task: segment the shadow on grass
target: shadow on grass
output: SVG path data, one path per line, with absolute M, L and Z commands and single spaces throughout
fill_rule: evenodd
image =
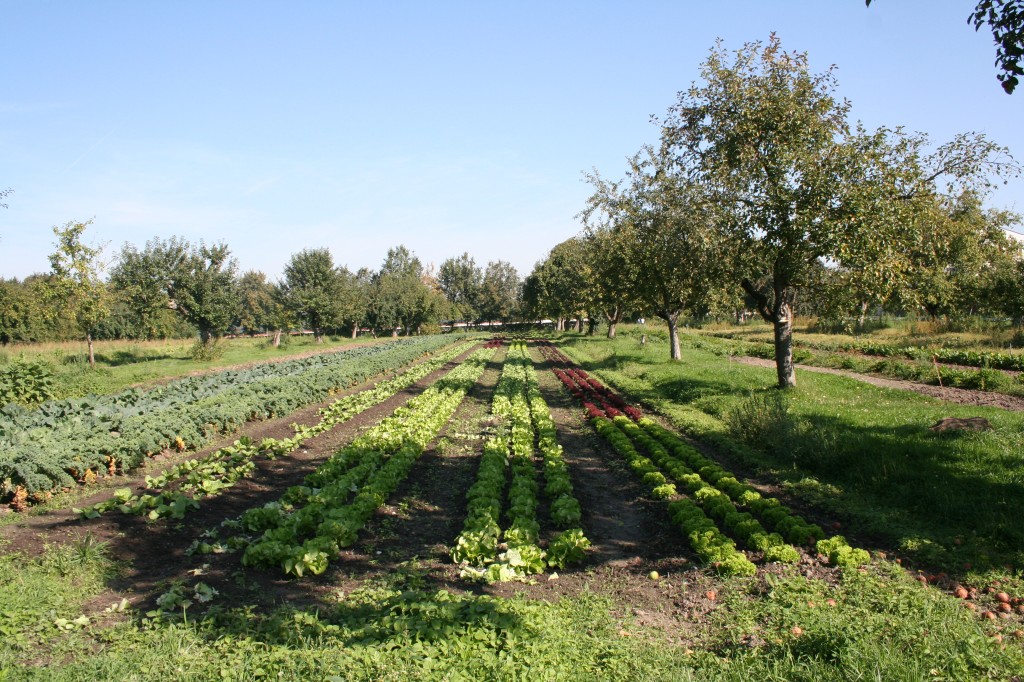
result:
M 420 586 L 420 577 L 412 573 L 404 575 L 399 573 L 390 581 L 390 585 L 354 594 L 345 602 L 332 606 L 321 606 L 315 611 L 284 607 L 258 616 L 243 608 L 215 609 L 208 614 L 206 623 L 210 637 L 215 640 L 227 634 L 242 635 L 270 646 L 310 645 L 317 642 L 353 647 L 380 645 L 405 646 L 417 641 L 418 645 L 448 643 L 466 637 L 474 641 L 487 640 L 497 643 L 506 639 L 523 639 L 534 634 L 527 621 L 501 600 L 469 594 L 456 595 L 445 591 L 429 591 Z
M 108 352 L 94 352 L 94 358 L 98 364 L 114 367 L 161 360 L 180 359 L 180 357 L 168 354 L 149 351 L 121 350 L 116 350 Z M 87 365 L 87 356 L 83 354 L 76 354 L 63 357 L 63 365 Z
M 814 508 L 811 513 L 844 522 L 842 531 L 863 546 L 908 554 L 922 565 L 941 569 L 951 575 L 995 567 L 1024 567 L 1024 527 L 1018 516 L 1024 505 L 1024 483 L 1019 476 L 1020 458 L 1010 454 L 1018 437 L 1011 433 L 933 432 L 927 427 L 944 407 L 909 406 L 905 415 L 874 407 L 869 400 L 846 402 L 855 392 L 879 390 L 852 384 L 813 400 L 797 392 L 783 424 L 766 423 L 761 433 L 751 428 L 744 442 L 737 433 L 717 431 L 707 442 L 719 450 L 742 450 L 741 459 L 754 468 L 774 470 L 789 482 L 788 489 Z M 705 367 L 690 362 L 685 368 L 642 353 L 617 351 L 580 363 L 585 370 L 597 372 L 628 390 L 629 396 L 650 405 L 685 405 L 721 419 L 749 401 L 775 393 L 777 389 L 765 385 L 764 373 L 739 367 L 731 375 L 720 358 L 709 358 Z M 893 423 L 906 416 L 906 423 Z

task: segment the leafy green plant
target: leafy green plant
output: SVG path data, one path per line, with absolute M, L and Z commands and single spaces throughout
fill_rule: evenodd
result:
M 45 362 L 19 359 L 0 369 L 0 407 L 9 403 L 17 403 L 25 405 L 37 405 L 53 398 L 54 392 L 53 372 Z
M 797 434 L 798 426 L 789 413 L 789 399 L 785 392 L 777 390 L 769 390 L 753 394 L 724 416 L 733 437 L 754 447 L 776 453 L 787 452 Z

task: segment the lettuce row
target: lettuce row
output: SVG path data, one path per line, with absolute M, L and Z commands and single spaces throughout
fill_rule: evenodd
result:
M 382 402 L 447 363 L 473 346 L 474 342 L 456 345 L 405 371 L 366 390 L 340 398 L 319 411 L 321 419 L 312 426 L 294 425 L 295 436 L 282 439 L 264 438 L 258 443 L 244 437 L 202 459 L 191 459 L 174 466 L 155 477 L 146 476 L 146 489 L 154 492 L 125 496 L 123 488 L 110 499 L 85 508 L 73 510 L 84 518 L 95 518 L 105 512 L 116 509 L 127 514 L 147 514 L 151 520 L 168 517 L 181 519 L 187 511 L 199 508 L 198 500 L 219 495 L 256 469 L 252 459 L 258 456 L 272 458 L 293 452 L 307 440 L 327 431 L 369 408 Z M 167 489 L 173 482 L 179 484 L 173 489 Z
M 717 526 L 694 501 L 683 497 L 677 497 L 668 507 L 671 519 L 688 540 L 692 549 L 702 561 L 710 565 L 717 571 L 726 575 L 754 575 L 756 568 L 736 546 L 734 541 L 719 530 Z M 651 487 L 652 491 L 662 489 L 662 493 L 654 493 L 658 497 L 676 497 L 676 491 L 652 461 L 639 453 L 628 436 L 613 421 L 603 417 L 599 417 L 592 420 L 597 432 L 608 441 L 616 451 L 624 457 L 631 469 Z
M 464 362 L 340 451 L 307 478 L 304 485 L 290 488 L 280 501 L 242 515 L 242 527 L 264 532 L 246 547 L 242 560 L 243 565 L 268 567 L 277 566 L 287 574 L 300 577 L 307 573 L 321 574 L 341 548 L 355 544 L 359 532 L 407 476 L 417 458 L 443 428 L 481 374 L 494 351 L 483 348 L 475 352 Z
M 800 555 L 792 545 L 786 543 L 780 534 L 767 532 L 758 520 L 748 513 L 739 511 L 729 496 L 703 480 L 701 476 L 674 457 L 657 441 L 636 424 L 624 417 L 615 417 L 614 422 L 635 444 L 643 448 L 655 463 L 670 475 L 676 482 L 684 487 L 687 494 L 703 511 L 733 537 L 747 548 L 764 553 L 766 560 L 793 563 L 799 560 Z

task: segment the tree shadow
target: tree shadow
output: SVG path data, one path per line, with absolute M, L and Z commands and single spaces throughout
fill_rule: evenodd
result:
M 865 547 L 903 554 L 920 564 L 956 576 L 992 567 L 1024 567 L 1024 524 L 1019 523 L 1019 510 L 1024 507 L 1024 481 L 1019 477 L 1020 459 L 998 451 L 1007 444 L 993 443 L 991 434 L 953 431 L 942 433 L 930 431 L 928 423 L 869 424 L 855 411 L 823 403 L 811 405 L 804 402 L 798 410 L 751 427 L 747 440 L 738 442 L 745 455 L 738 458 L 752 469 L 741 473 L 756 477 L 754 469 L 775 471 L 774 483 L 782 482 L 796 504 L 825 523 L 842 522 L 841 532 Z M 741 381 L 719 380 L 713 371 L 704 376 L 672 376 L 664 363 L 650 362 L 643 382 L 630 383 L 631 397 L 653 406 L 668 400 L 720 418 L 735 418 L 735 411 L 749 401 L 780 393 L 774 386 L 752 388 Z M 581 364 L 586 370 L 622 370 L 623 360 L 607 357 Z M 737 434 L 718 434 L 707 444 L 713 452 L 740 439 Z M 642 362 L 634 353 L 628 361 Z
M 121 349 L 107 352 L 98 352 L 94 354 L 95 360 L 99 363 L 114 367 L 147 362 L 152 361 L 158 361 L 174 359 L 180 359 L 175 356 L 165 353 L 157 353 L 150 351 L 141 351 Z

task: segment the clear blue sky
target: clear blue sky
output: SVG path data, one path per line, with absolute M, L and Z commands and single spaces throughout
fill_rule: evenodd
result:
M 377 268 L 390 247 L 403 243 L 428 264 L 468 251 L 479 264 L 508 259 L 524 276 L 553 245 L 579 231 L 576 216 L 590 192 L 580 174 L 595 167 L 608 178 L 621 177 L 627 157 L 658 136 L 648 117 L 663 112 L 693 80 L 717 37 L 730 49 L 777 32 L 785 49 L 808 52 L 815 71 L 837 64 L 840 92 L 869 127 L 902 125 L 942 143 L 961 131 L 983 131 L 1024 162 L 1024 91 L 1008 97 L 996 81 L 991 36 L 966 25 L 975 0 L 877 0 L 867 9 L 862 0 L 737 0 L 717 2 L 426 2 L 139 2 L 0 0 L 0 189 L 13 188 L 0 212 L 0 277 L 20 277 L 47 270 L 55 225 L 94 218 L 86 240 L 108 243 L 111 256 L 125 241 L 141 246 L 153 236 L 227 242 L 243 270 L 259 269 L 276 280 L 289 256 L 303 248 L 329 247 L 337 264 Z M 1018 178 L 992 196 L 990 205 L 1024 212 L 1024 180 Z

